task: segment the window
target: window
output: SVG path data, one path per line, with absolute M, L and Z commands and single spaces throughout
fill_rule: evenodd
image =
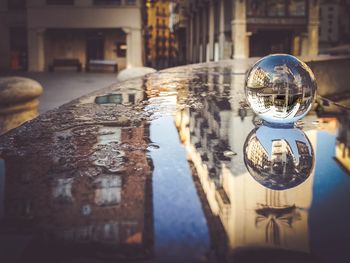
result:
M 300 17 L 302 16 L 306 16 L 306 1 L 304 0 L 295 0 L 293 1 L 289 1 L 288 4 L 288 12 L 290 16 L 296 16 Z
M 135 104 L 135 94 L 129 94 L 128 97 L 129 103 Z
M 74 4 L 74 0 L 46 0 L 47 5 L 72 5 Z
M 265 16 L 265 1 L 257 0 L 250 0 L 248 1 L 247 10 L 247 15 L 250 16 Z
M 26 0 L 8 0 L 8 9 L 11 10 L 22 10 L 26 8 Z
M 117 56 L 120 57 L 126 57 L 126 53 L 127 47 L 126 43 L 116 43 L 117 49 L 116 48 L 117 52 Z
M 123 99 L 122 94 L 112 94 L 109 96 L 109 100 L 108 102 L 110 103 L 121 104 L 123 103 Z
M 94 5 L 121 5 L 121 0 L 95 0 L 93 1 Z
M 136 4 L 136 0 L 126 0 L 126 5 L 135 5 Z
M 270 16 L 285 16 L 285 0 L 267 0 L 267 15 Z

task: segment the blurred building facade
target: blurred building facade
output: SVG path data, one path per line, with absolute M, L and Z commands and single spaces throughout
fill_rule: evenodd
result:
M 174 43 L 174 37 L 173 33 L 170 29 L 171 20 L 170 11 L 172 4 L 170 0 L 147 0 L 146 6 L 147 8 L 147 28 L 146 39 L 147 45 L 146 49 L 147 65 L 159 69 L 168 67 L 174 65 L 175 52 Z
M 176 56 L 175 60 L 177 65 L 181 65 L 186 64 L 187 52 L 187 47 L 188 43 L 187 36 L 187 13 L 188 1 L 184 0 L 178 0 L 176 1 L 172 1 L 171 9 L 172 23 L 172 29 L 174 33 L 175 47 Z
M 54 59 L 78 59 L 83 66 L 90 60 L 111 60 L 117 62 L 120 68 L 143 65 L 143 39 L 142 35 L 144 14 L 144 2 L 140 0 L 21 0 L 0 0 L 0 29 L 2 36 L 0 42 L 0 53 L 1 57 L 0 68 L 7 69 L 27 69 L 31 71 L 43 71 L 47 69 Z
M 295 55 L 318 55 L 319 0 L 265 0 L 261 1 L 253 0 L 218 0 L 202 1 L 192 0 L 187 2 L 187 62 L 194 62 L 219 61 L 217 60 L 232 58 L 242 58 L 258 56 L 263 56 L 272 53 L 289 53 Z M 174 1 L 181 4 L 180 1 Z
M 320 3 L 320 26 L 319 33 L 320 43 L 320 47 L 328 47 L 332 46 L 346 43 L 350 43 L 350 0 L 322 0 Z

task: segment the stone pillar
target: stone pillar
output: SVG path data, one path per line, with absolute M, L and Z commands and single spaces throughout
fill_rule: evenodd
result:
M 1 37 L 0 38 L 0 58 L 1 56 L 0 63 L 0 69 L 8 69 L 11 67 L 10 48 L 10 41 L 9 30 L 8 26 L 4 23 L 1 23 L 0 26 Z
M 308 27 L 308 55 L 313 56 L 318 55 L 318 40 L 319 14 L 319 0 L 309 0 L 309 6 Z
M 45 30 L 43 29 L 28 29 L 28 63 L 28 70 L 31 71 L 44 71 L 45 69 L 45 59 L 44 38 L 44 34 Z
M 141 67 L 143 66 L 142 57 L 142 42 L 141 29 L 135 28 L 123 28 L 123 31 L 127 34 L 126 39 L 127 48 L 126 55 L 126 60 L 127 68 L 136 67 Z
M 38 115 L 38 111 L 37 111 L 39 103 L 38 97 L 42 94 L 43 90 L 42 86 L 37 82 L 33 80 L 27 78 L 19 77 L 4 77 L 0 79 L 0 135 L 20 125 L 24 122 L 30 120 Z
M 231 23 L 232 29 L 232 34 L 233 48 L 234 46 L 233 53 L 233 58 L 247 58 L 249 53 L 247 42 L 248 42 L 248 37 L 246 29 L 246 1 L 233 1 L 234 6 L 233 11 L 233 19 Z
M 225 33 L 224 32 L 225 28 L 224 13 L 224 0 L 220 0 L 220 4 L 219 27 L 219 59 L 224 59 L 225 37 Z
M 188 18 L 188 22 L 187 39 L 187 45 L 188 49 L 187 56 L 187 63 L 191 63 L 193 60 L 193 44 L 194 46 L 193 37 L 193 17 L 192 13 L 191 13 Z
M 207 57 L 207 60 L 212 61 L 214 60 L 214 3 L 211 1 L 210 0 L 209 7 L 209 60 Z
M 207 33 L 208 27 L 207 29 L 208 22 L 208 18 L 207 14 L 208 14 L 206 6 L 203 3 L 203 6 L 201 10 L 202 18 L 201 24 L 202 30 L 201 42 L 202 44 L 202 61 L 200 62 L 205 62 L 206 60 L 206 56 L 207 38 Z
M 196 45 L 194 51 L 195 57 L 195 61 L 193 62 L 199 62 L 200 55 L 200 12 L 198 11 L 197 10 L 195 14 L 196 20 L 196 24 L 194 32 L 195 34 L 195 41 Z

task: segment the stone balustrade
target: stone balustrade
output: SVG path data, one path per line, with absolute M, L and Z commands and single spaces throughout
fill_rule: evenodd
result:
M 0 134 L 2 134 L 13 128 L 17 127 L 28 120 L 32 119 L 38 115 L 38 108 L 39 102 L 38 97 L 43 93 L 43 89 L 41 85 L 36 81 L 27 78 L 21 77 L 2 77 L 0 80 Z

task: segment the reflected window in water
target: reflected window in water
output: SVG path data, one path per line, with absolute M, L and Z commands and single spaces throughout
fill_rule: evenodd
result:
M 120 203 L 121 202 L 121 198 L 122 182 L 121 177 L 117 175 L 104 175 L 97 178 L 94 182 L 94 184 L 96 188 L 95 193 L 95 203 L 100 206 L 105 206 L 116 205 Z
M 74 181 L 74 179 L 72 178 L 59 178 L 55 180 L 52 190 L 53 197 L 57 200 L 63 201 L 66 202 L 71 202 L 73 201 L 72 192 L 72 185 Z

